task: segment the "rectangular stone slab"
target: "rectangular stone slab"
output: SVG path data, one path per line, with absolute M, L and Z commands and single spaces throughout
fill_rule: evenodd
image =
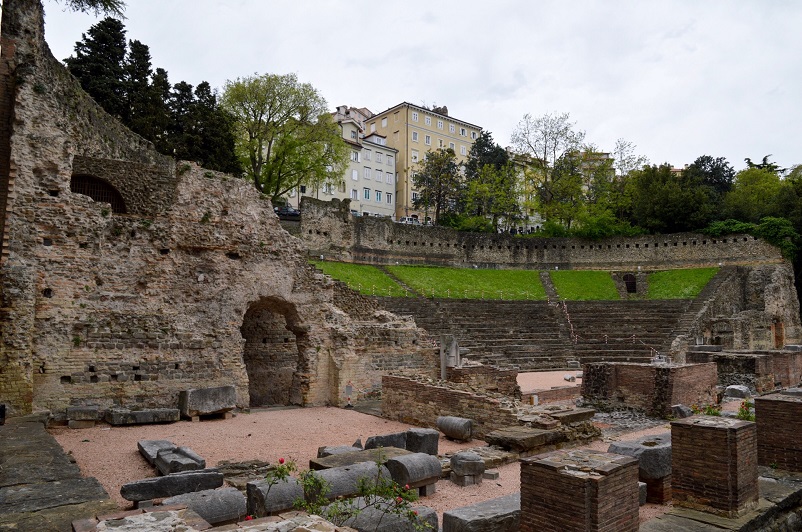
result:
M 218 488 L 223 485 L 223 474 L 215 469 L 205 469 L 203 470 L 172 474 L 159 477 L 144 479 L 126 484 L 121 487 L 120 493 L 123 498 L 130 501 L 139 501 L 169 497 L 202 490 Z
M 575 423 L 589 420 L 593 418 L 596 412 L 596 410 L 592 408 L 577 408 L 569 411 L 557 413 L 549 413 L 550 416 L 564 424 Z
M 184 390 L 179 393 L 179 408 L 183 416 L 189 418 L 205 415 L 224 413 L 233 410 L 236 405 L 236 388 L 232 385 L 218 387 Z
M 206 465 L 205 460 L 187 447 L 176 447 L 178 448 L 161 450 L 157 454 L 154 464 L 163 475 L 174 473 L 204 469 Z
M 107 423 L 116 426 L 175 422 L 180 420 L 180 413 L 178 409 L 165 409 L 155 409 L 137 410 L 133 411 L 125 409 L 114 409 L 106 411 L 104 418 Z
M 167 440 L 141 440 L 136 443 L 141 455 L 147 460 L 149 464 L 154 465 L 159 452 L 165 450 L 171 450 L 176 448 L 176 445 Z
M 520 493 L 514 494 L 451 510 L 443 513 L 443 532 L 517 532 L 519 528 L 521 503 Z
M 490 445 L 496 445 L 504 449 L 512 450 L 520 452 L 529 451 L 553 443 L 557 443 L 563 439 L 563 435 L 556 431 L 525 427 L 523 426 L 509 426 L 491 432 L 485 436 L 485 441 Z
M 344 453 L 321 458 L 311 459 L 309 463 L 310 470 L 323 470 L 335 467 L 347 466 L 362 462 L 373 462 L 407 454 L 411 454 L 408 450 L 392 447 L 382 447 L 384 448 L 371 449 Z

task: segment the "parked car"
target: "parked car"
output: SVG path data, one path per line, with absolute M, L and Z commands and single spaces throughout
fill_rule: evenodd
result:
M 396 223 L 415 225 L 421 225 L 420 221 L 416 218 L 411 217 L 407 216 L 404 216 L 399 219 Z
M 279 218 L 296 219 L 300 218 L 301 212 L 293 207 L 289 206 L 274 206 L 274 211 L 278 216 Z

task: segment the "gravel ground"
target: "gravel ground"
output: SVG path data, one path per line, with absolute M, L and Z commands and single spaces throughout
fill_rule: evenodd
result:
M 309 459 L 316 457 L 318 447 L 324 445 L 350 445 L 360 438 L 364 444 L 368 436 L 405 431 L 408 425 L 341 408 L 316 407 L 301 408 L 258 409 L 248 413 L 241 413 L 229 420 L 213 419 L 194 423 L 186 421 L 163 425 L 147 425 L 127 427 L 113 427 L 103 424 L 89 429 L 75 430 L 57 426 L 50 431 L 65 450 L 73 455 L 85 476 L 96 477 L 122 509 L 132 508 L 131 503 L 121 498 L 119 494 L 121 485 L 135 480 L 155 476 L 157 472 L 138 454 L 137 441 L 145 439 L 167 439 L 180 446 L 188 446 L 205 459 L 209 468 L 224 460 L 241 461 L 256 459 L 275 462 L 280 458 L 293 459 L 302 468 L 307 468 Z M 477 485 L 461 488 L 446 480 L 439 481 L 435 495 L 421 499 L 421 504 L 434 508 L 441 517 L 444 511 L 517 492 L 520 488 L 520 468 L 516 462 L 499 468 L 500 478 Z M 668 430 L 667 422 L 652 420 L 631 412 L 596 415 L 605 440 L 589 445 L 593 449 L 606 451 L 610 441 L 626 435 L 627 439 Z M 567 371 L 541 373 L 539 379 L 528 374 L 521 374 L 530 389 L 541 389 L 568 384 L 561 378 Z M 481 440 L 459 444 L 441 437 L 438 450 L 443 454 L 485 445 Z M 666 511 L 666 506 L 648 505 L 641 508 L 641 520 Z

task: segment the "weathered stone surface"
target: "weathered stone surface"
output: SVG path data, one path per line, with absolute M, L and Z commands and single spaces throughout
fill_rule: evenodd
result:
M 317 457 L 322 458 L 329 456 L 351 452 L 357 452 L 363 449 L 359 447 L 349 446 L 323 446 L 318 448 Z
M 555 430 L 546 430 L 521 426 L 512 426 L 496 430 L 485 436 L 485 441 L 491 445 L 496 445 L 504 449 L 519 452 L 530 451 L 552 443 L 558 443 L 564 439 L 563 434 Z
M 159 408 L 157 409 L 129 410 L 127 409 L 110 409 L 105 412 L 104 418 L 106 422 L 114 426 L 146 424 L 165 423 L 175 422 L 180 420 L 180 413 L 178 409 L 170 408 Z
M 559 421 L 564 425 L 586 421 L 592 419 L 596 412 L 596 410 L 592 408 L 577 408 L 561 412 L 548 413 L 550 416 Z
M 460 441 L 469 441 L 472 436 L 472 421 L 469 419 L 452 416 L 439 416 L 437 420 L 436 424 L 439 431 L 443 433 L 448 438 Z
M 66 410 L 66 419 L 69 421 L 75 420 L 76 421 L 99 421 L 101 418 L 100 408 L 96 406 L 79 406 L 77 407 L 68 407 Z
M 90 501 L 108 499 L 108 495 L 104 489 L 94 477 L 61 480 L 45 483 L 0 487 L 0 500 L 2 513 L 20 513 L 31 512 Z
M 385 464 L 390 473 L 393 480 L 401 486 L 408 485 L 412 487 L 417 487 L 436 483 L 439 479 L 442 473 L 442 468 L 438 458 L 429 454 L 423 453 L 414 453 L 388 459 Z
M 792 387 L 794 388 L 789 388 L 782 391 L 780 393 L 784 395 L 797 396 L 802 396 L 802 388 L 798 387 Z
M 405 449 L 407 444 L 407 433 L 404 432 L 368 437 L 364 445 L 364 449 L 373 449 L 381 447 L 394 447 L 402 449 Z
M 647 503 L 647 484 L 644 482 L 638 482 L 639 496 L 639 505 L 642 506 Z
M 329 484 L 330 491 L 326 496 L 331 499 L 343 496 L 346 497 L 356 495 L 359 490 L 360 482 L 364 482 L 368 485 L 374 485 L 379 478 L 386 479 L 392 478 L 389 470 L 384 466 L 379 466 L 374 462 L 364 462 L 347 466 L 339 467 L 322 470 L 315 472 L 319 476 Z
M 311 459 L 309 464 L 310 469 L 317 470 L 330 469 L 328 468 L 346 466 L 362 462 L 383 462 L 392 457 L 410 454 L 408 450 L 391 447 L 386 447 L 382 448 L 370 449 L 349 452 L 327 456 L 322 458 Z
M 632 440 L 612 442 L 607 451 L 611 453 L 635 457 L 639 460 L 639 476 L 641 480 L 648 479 L 658 479 L 671 475 L 671 463 L 672 459 L 671 446 L 671 431 L 655 435 L 646 436 Z
M 116 531 L 120 532 L 169 531 L 201 531 L 211 529 L 212 525 L 200 516 L 196 511 L 183 505 L 164 505 L 123 512 L 101 515 L 96 519 L 73 522 L 73 532 L 97 532 Z
M 486 469 L 482 475 L 483 480 L 497 480 L 500 476 L 500 474 L 498 470 L 494 469 Z
M 724 397 L 741 398 L 747 398 L 751 397 L 751 393 L 748 387 L 743 385 L 730 385 L 725 388 L 724 393 Z
M 447 511 L 443 515 L 442 532 L 517 532 L 519 528 L 521 502 L 519 493 L 514 494 Z
M 206 465 L 205 460 L 187 447 L 176 447 L 172 449 L 163 449 L 158 451 L 154 463 L 161 473 L 163 475 L 182 472 L 200 470 L 204 469 Z
M 123 498 L 130 501 L 142 501 L 157 498 L 163 498 L 198 491 L 217 488 L 223 485 L 223 474 L 214 469 L 204 469 L 204 470 L 170 474 L 164 476 L 144 479 L 125 484 L 121 488 L 120 493 Z
M 165 499 L 161 504 L 168 505 L 185 505 L 193 510 L 211 525 L 222 523 L 239 519 L 247 515 L 246 498 L 237 488 L 228 488 L 204 490 L 172 497 Z
M 368 507 L 359 512 L 357 516 L 345 521 L 344 526 L 351 527 L 360 532 L 415 532 L 419 529 L 403 515 L 398 515 L 389 510 L 394 506 L 394 501 L 378 502 L 377 507 Z M 426 506 L 416 506 L 418 525 L 428 524 L 430 530 L 438 530 L 438 519 L 436 511 Z M 365 507 L 365 500 L 358 498 L 350 502 L 358 508 Z
M 459 476 L 477 475 L 481 476 L 485 469 L 485 464 L 481 456 L 476 453 L 469 451 L 463 451 L 453 455 L 450 460 L 452 472 Z
M 40 422 L 20 423 L 12 422 L 0 427 L 0 487 L 49 482 L 58 480 L 75 479 L 82 477 L 77 465 L 71 462 L 61 447 Z
M 483 475 L 458 475 L 452 471 L 449 476 L 451 481 L 461 487 L 464 487 L 483 483 Z
M 424 453 L 437 456 L 439 448 L 439 431 L 432 429 L 417 428 L 407 429 L 406 446 L 407 450 L 414 453 Z
M 184 390 L 179 393 L 179 408 L 182 416 L 190 418 L 197 416 L 224 413 L 233 410 L 236 406 L 236 388 L 232 385 L 206 388 L 199 388 Z
M 671 415 L 676 418 L 680 419 L 693 416 L 694 415 L 692 409 L 686 405 L 679 404 L 671 406 Z
M 137 442 L 137 446 L 140 453 L 147 461 L 150 465 L 155 465 L 155 461 L 157 456 L 160 451 L 176 449 L 176 447 L 173 443 L 167 440 L 141 440 Z
M 273 513 L 292 509 L 295 501 L 304 497 L 303 488 L 294 477 L 289 477 L 286 482 L 280 481 L 271 486 L 269 482 L 265 480 L 250 482 L 246 485 L 247 507 L 247 514 L 262 517 Z

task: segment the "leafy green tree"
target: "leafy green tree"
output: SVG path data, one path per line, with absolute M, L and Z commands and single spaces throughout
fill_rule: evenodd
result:
M 78 79 L 86 92 L 109 113 L 124 120 L 128 115 L 125 103 L 125 79 L 126 33 L 123 23 L 115 18 L 107 17 L 91 27 L 75 45 L 75 55 L 64 60 L 71 73 Z
M 513 225 L 522 215 L 519 203 L 518 180 L 516 170 L 512 164 L 508 163 L 498 168 L 492 164 L 486 164 L 480 168 L 477 175 L 467 183 L 465 195 L 465 205 L 468 216 L 489 216 L 492 221 L 492 227 L 497 230 L 502 219 L 508 227 Z
M 768 155 L 764 156 L 761 163 L 753 163 L 749 157 L 744 159 L 747 165 L 747 168 L 755 168 L 768 171 L 776 174 L 782 176 L 787 170 L 774 163 L 768 160 L 770 156 L 771 158 L 771 154 Z
M 423 210 L 428 213 L 429 209 L 434 209 L 434 220 L 437 225 L 443 213 L 454 211 L 460 184 L 460 174 L 454 150 L 441 148 L 435 151 L 428 151 L 423 161 L 418 164 L 418 168 L 413 177 L 414 185 L 420 192 L 413 204 L 416 209 Z
M 105 14 L 119 18 L 124 18 L 124 12 L 126 5 L 123 0 L 65 0 L 67 7 L 74 11 L 87 13 L 91 13 L 98 17 L 101 14 Z
M 253 182 L 257 189 L 275 199 L 301 184 L 335 182 L 341 179 L 348 157 L 348 148 L 341 136 L 339 128 L 327 111 L 326 101 L 311 84 L 299 82 L 295 74 L 279 75 L 265 74 L 245 77 L 226 83 L 222 98 L 223 107 L 233 116 L 236 130 L 236 149 L 245 169 L 246 177 Z
M 736 173 L 732 190 L 724 197 L 724 210 L 727 217 L 748 222 L 757 223 L 763 218 L 769 216 L 781 216 L 780 201 L 783 189 L 783 183 L 778 174 L 770 169 L 753 166 Z
M 721 201 L 726 194 L 732 189 L 735 175 L 735 170 L 724 157 L 715 158 L 708 155 L 702 155 L 696 159 L 693 163 L 683 170 L 686 180 L 693 182 L 698 182 L 705 186 L 709 187 L 714 197 L 714 201 Z

